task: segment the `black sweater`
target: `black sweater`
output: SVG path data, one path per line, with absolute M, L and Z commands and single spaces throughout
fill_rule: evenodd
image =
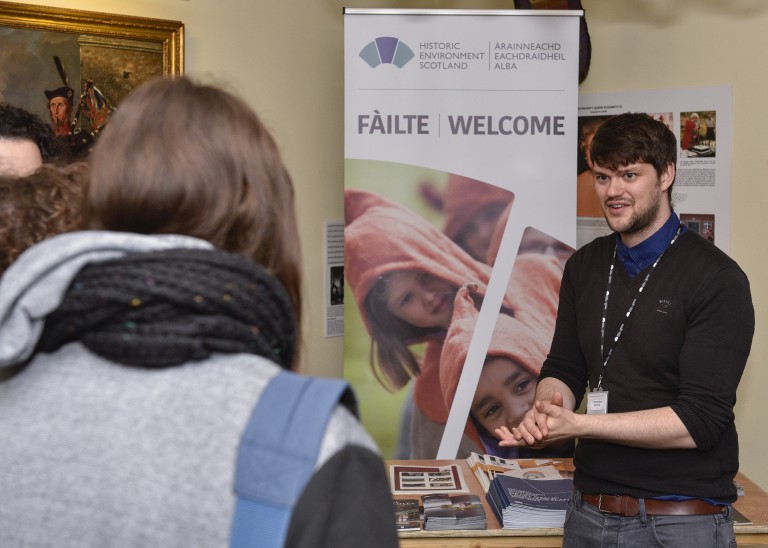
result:
M 754 312 L 747 277 L 734 261 L 708 241 L 689 231 L 667 250 L 639 298 L 605 370 L 602 387 L 609 392 L 609 413 L 628 412 L 669 406 L 675 411 L 696 443 L 696 449 L 644 449 L 589 439 L 579 440 L 575 455 L 575 485 L 581 492 L 620 494 L 642 497 L 677 495 L 735 501 L 737 495 L 732 481 L 738 469 L 738 442 L 733 413 L 737 388 L 749 354 L 754 330 Z M 557 323 L 551 350 L 540 377 L 554 377 L 566 383 L 580 403 L 589 380 L 590 389 L 596 386 L 602 363 L 600 352 L 600 327 L 609 270 L 616 242 L 613 234 L 596 240 L 578 250 L 567 263 L 562 282 Z M 605 330 L 606 354 L 648 269 L 631 279 L 616 259 Z

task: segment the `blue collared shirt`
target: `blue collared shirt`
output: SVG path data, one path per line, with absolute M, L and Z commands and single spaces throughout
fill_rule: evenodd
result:
M 658 231 L 642 242 L 631 248 L 627 247 L 622 241 L 618 233 L 616 234 L 617 244 L 617 257 L 630 277 L 634 277 L 655 261 L 667 248 L 674 237 L 679 227 L 681 227 L 681 234 L 687 230 L 673 210 L 670 217 Z

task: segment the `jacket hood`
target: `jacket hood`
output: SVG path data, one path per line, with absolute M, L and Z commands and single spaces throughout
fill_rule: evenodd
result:
M 59 306 L 72 280 L 82 267 L 90 263 L 118 258 L 130 253 L 155 251 L 178 248 L 211 249 L 213 245 L 201 239 L 176 235 L 146 235 L 101 231 L 81 231 L 58 235 L 45 240 L 29 248 L 9 267 L 0 279 L 0 368 L 22 363 L 32 355 L 45 323 L 45 318 Z
M 452 284 L 457 288 L 470 281 L 479 285 L 479 294 L 484 294 L 490 277 L 491 268 L 475 260 L 444 234 L 416 213 L 371 192 L 351 189 L 345 191 L 345 276 L 352 290 L 369 334 L 371 330 L 363 309 L 363 303 L 379 277 L 394 271 L 414 270 L 431 274 Z
M 514 200 L 514 195 L 511 191 L 477 180 L 451 173 L 446 184 L 443 200 L 443 205 L 445 216 L 445 223 L 443 231 L 450 239 L 455 239 L 469 222 L 476 217 L 488 206 L 493 205 L 510 206 Z

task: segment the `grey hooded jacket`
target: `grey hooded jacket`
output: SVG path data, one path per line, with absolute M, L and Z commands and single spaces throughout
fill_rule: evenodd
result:
M 232 484 L 238 442 L 251 411 L 268 381 L 280 370 L 277 365 L 256 355 L 217 354 L 206 360 L 162 369 L 129 368 L 100 358 L 75 341 L 50 354 L 33 352 L 47 315 L 57 308 L 75 274 L 87 263 L 120 257 L 127 253 L 179 248 L 211 248 L 209 243 L 193 238 L 172 235 L 156 236 L 90 231 L 58 235 L 27 250 L 0 278 L 0 373 L 5 379 L 0 382 L 0 546 L 23 547 L 222 547 L 227 546 L 234 504 Z M 381 458 L 372 439 L 346 408 L 337 407 L 326 430 L 314 476 L 297 505 L 288 533 L 288 546 L 397 546 L 391 500 Z

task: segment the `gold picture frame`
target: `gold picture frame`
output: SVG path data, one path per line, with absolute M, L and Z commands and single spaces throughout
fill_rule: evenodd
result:
M 46 92 L 64 85 L 72 88 L 76 95 L 83 93 L 87 82 L 98 89 L 101 95 L 118 109 L 120 102 L 131 90 L 145 81 L 161 75 L 178 75 L 184 73 L 184 23 L 175 21 L 0 1 L 0 76 L 0 102 L 6 102 L 25 109 L 48 121 L 50 117 Z

